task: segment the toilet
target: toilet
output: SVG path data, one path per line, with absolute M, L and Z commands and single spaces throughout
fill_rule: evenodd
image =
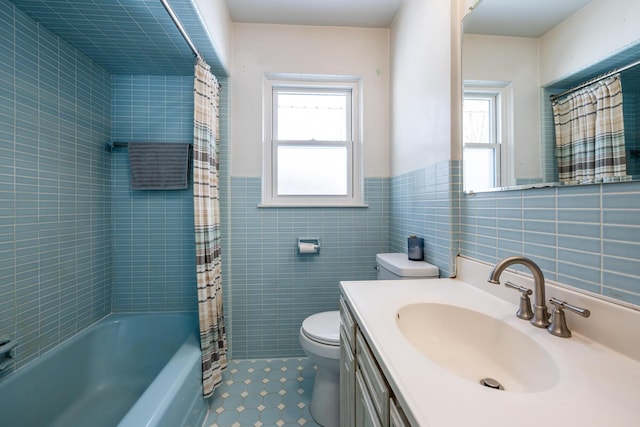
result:
M 299 337 L 301 345 L 305 353 L 317 366 L 311 400 L 310 412 L 315 421 L 323 427 L 339 427 L 340 377 L 340 343 L 339 339 L 340 319 L 340 311 L 328 311 L 314 314 L 306 318 L 301 325 Z M 439 268 L 423 261 L 409 261 L 406 253 L 385 253 L 376 255 L 378 280 L 422 279 L 439 277 Z
M 339 339 L 340 317 L 339 311 L 328 311 L 314 314 L 304 320 L 300 329 L 300 343 L 305 353 L 317 366 L 309 411 L 315 421 L 323 427 L 339 427 L 339 399 L 340 387 L 339 383 L 340 365 L 340 343 Z

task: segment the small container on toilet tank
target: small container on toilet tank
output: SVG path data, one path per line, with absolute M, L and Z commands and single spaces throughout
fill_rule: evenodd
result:
M 409 236 L 408 241 L 408 259 L 415 261 L 420 261 L 424 259 L 424 238 L 419 238 L 415 236 Z

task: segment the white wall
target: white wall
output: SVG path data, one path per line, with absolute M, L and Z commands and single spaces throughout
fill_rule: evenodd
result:
M 463 55 L 462 72 L 463 80 L 477 80 L 511 82 L 514 116 L 513 142 L 514 146 L 513 159 L 515 163 L 516 178 L 528 178 L 541 177 L 540 151 L 540 84 L 538 78 L 538 40 L 530 38 L 493 36 L 465 34 L 462 49 Z
M 211 38 L 215 49 L 219 56 L 219 59 L 223 67 L 228 71 L 230 70 L 231 46 L 231 42 L 230 38 L 231 32 L 231 18 L 225 0 L 194 0 L 197 8 L 206 26 Z
M 357 75 L 362 77 L 363 104 L 363 152 L 365 177 L 389 177 L 389 29 L 301 26 L 234 23 L 233 28 L 233 48 L 230 107 L 230 127 L 232 154 L 231 176 L 248 177 L 260 177 L 262 164 L 262 83 L 264 73 L 295 73 Z
M 451 158 L 452 148 L 452 105 L 452 82 L 456 78 L 452 72 L 452 22 L 457 28 L 458 18 L 452 20 L 453 6 L 449 0 L 405 0 L 391 28 L 392 95 L 391 100 L 391 172 L 394 176 L 424 167 Z
M 541 68 L 540 73 L 542 86 L 570 75 L 582 69 L 611 55 L 617 51 L 633 43 L 637 43 L 640 38 L 640 0 L 594 0 L 561 24 L 540 38 L 540 48 Z

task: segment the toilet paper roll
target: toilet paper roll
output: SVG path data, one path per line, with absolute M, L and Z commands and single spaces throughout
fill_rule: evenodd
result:
M 312 243 L 306 243 L 302 242 L 300 243 L 299 244 L 299 253 L 304 254 L 315 253 L 316 251 L 316 245 Z

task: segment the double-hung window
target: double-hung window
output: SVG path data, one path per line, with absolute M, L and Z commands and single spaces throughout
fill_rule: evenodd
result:
M 465 88 L 463 104 L 463 186 L 465 191 L 470 191 L 505 186 L 509 181 L 511 172 L 508 163 L 510 153 L 509 148 L 508 131 L 510 124 L 510 114 L 508 104 L 508 87 L 477 87 Z
M 359 131 L 359 109 L 358 82 L 354 79 L 322 78 L 288 79 L 281 76 L 272 79 L 267 76 L 265 83 L 263 173 L 263 206 L 338 206 L 361 205 L 362 182 Z

